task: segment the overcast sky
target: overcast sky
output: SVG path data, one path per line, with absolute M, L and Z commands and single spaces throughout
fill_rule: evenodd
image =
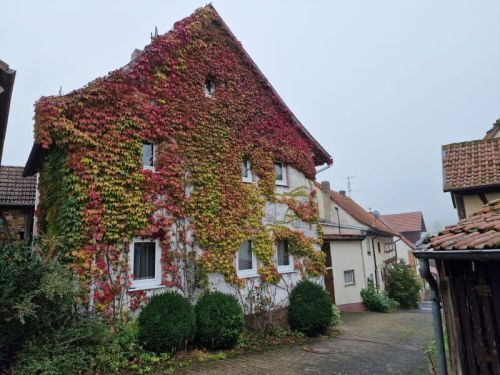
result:
M 422 210 L 429 230 L 458 220 L 449 195 L 442 192 L 441 144 L 482 138 L 500 114 L 500 0 L 430 0 L 256 1 L 214 0 L 213 4 L 237 37 L 294 113 L 335 159 L 333 167 L 318 175 L 318 180 L 330 180 L 336 190 L 346 189 L 346 176 L 352 176 L 352 197 L 365 208 L 376 209 L 383 214 Z M 0 0 L 2 19 L 0 26 L 0 58 L 17 71 L 2 162 L 7 165 L 25 165 L 32 143 L 33 104 L 41 95 L 56 95 L 62 85 L 64 94 L 127 63 L 133 50 L 147 45 L 155 26 L 164 34 L 176 21 L 189 15 L 206 1 L 67 1 L 24 1 Z

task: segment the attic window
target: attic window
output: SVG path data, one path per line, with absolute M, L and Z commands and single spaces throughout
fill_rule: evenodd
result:
M 205 82 L 204 88 L 204 92 L 206 97 L 210 97 L 214 94 L 215 90 L 215 84 L 213 79 L 211 78 L 207 78 Z

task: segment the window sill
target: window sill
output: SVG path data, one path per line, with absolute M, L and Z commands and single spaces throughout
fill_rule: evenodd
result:
M 295 273 L 298 271 L 291 268 L 285 268 L 281 269 L 278 267 L 277 269 L 279 274 L 286 274 Z
M 147 285 L 149 284 L 132 286 L 129 288 L 129 292 L 147 290 L 158 289 L 165 288 L 165 286 L 160 284 L 155 284 L 157 283 L 153 284 Z
M 252 180 L 242 179 L 242 182 L 246 184 L 251 184 L 254 182 Z
M 276 186 L 287 187 L 289 187 L 289 184 L 285 182 L 276 181 Z
M 344 285 L 345 287 L 349 286 L 353 286 L 357 284 L 355 283 L 345 283 Z
M 254 272 L 252 273 L 246 273 L 240 274 L 242 273 L 237 273 L 238 278 L 244 278 L 242 279 L 251 278 L 256 278 L 260 276 L 258 273 Z

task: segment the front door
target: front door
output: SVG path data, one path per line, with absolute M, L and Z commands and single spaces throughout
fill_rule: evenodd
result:
M 332 261 L 330 247 L 330 242 L 326 241 L 323 243 L 322 250 L 326 254 L 325 261 L 325 269 L 324 280 L 326 289 L 330 296 L 332 303 L 335 304 L 334 278 L 333 276 Z

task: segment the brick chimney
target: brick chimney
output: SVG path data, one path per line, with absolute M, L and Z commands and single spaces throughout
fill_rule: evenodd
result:
M 325 181 L 321 182 L 320 187 L 322 198 L 322 207 L 320 207 L 320 211 L 321 213 L 320 217 L 322 220 L 331 221 L 332 204 L 331 197 L 331 191 L 330 182 L 328 181 Z
M 346 191 L 344 190 L 340 190 L 339 193 L 344 196 L 346 196 Z

